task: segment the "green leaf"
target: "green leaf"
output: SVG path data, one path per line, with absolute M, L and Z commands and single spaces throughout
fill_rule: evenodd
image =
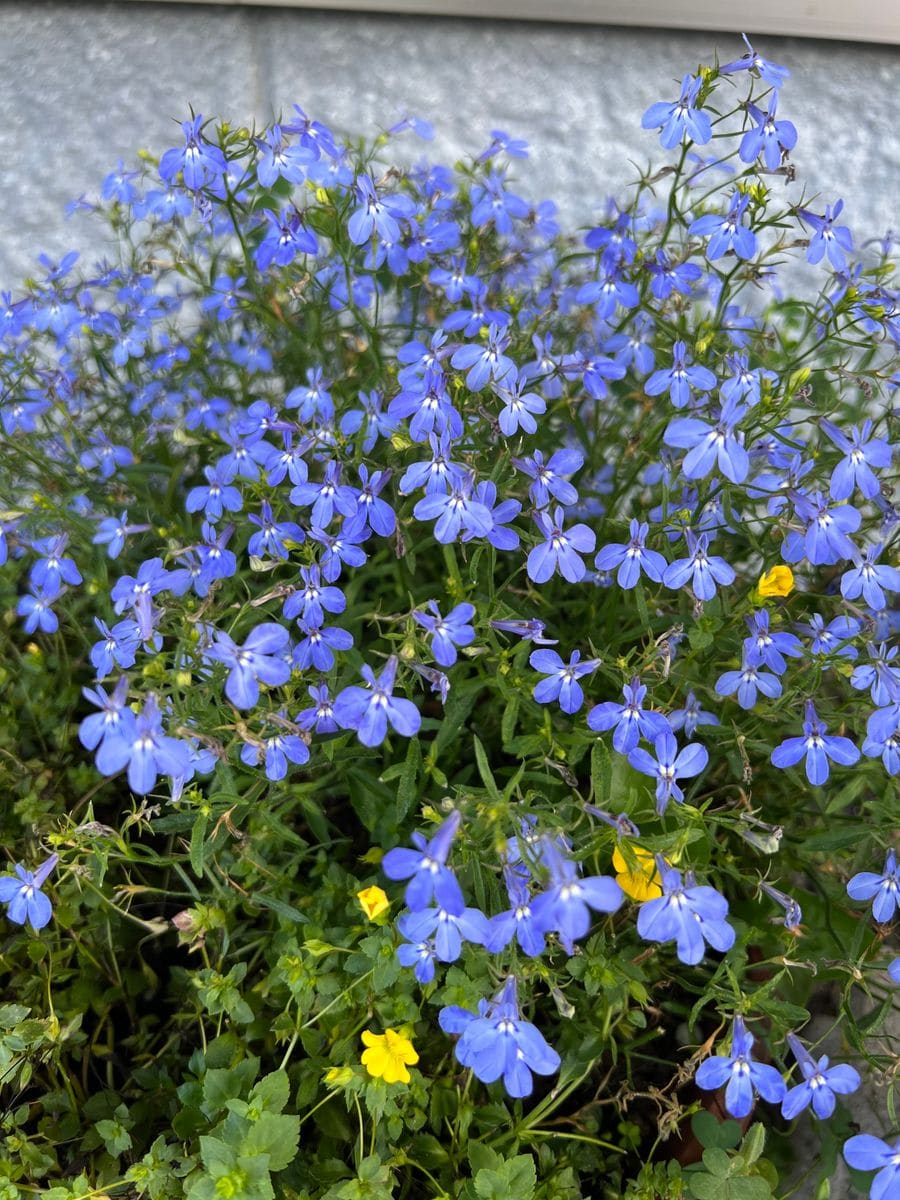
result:
M 257 1121 L 253 1122 L 241 1142 L 241 1153 L 252 1156 L 263 1154 L 268 1155 L 268 1169 L 273 1172 L 285 1169 L 297 1155 L 300 1120 L 299 1116 L 269 1112 L 264 1112 Z
M 208 825 L 208 818 L 202 814 L 198 814 L 191 832 L 190 845 L 190 865 L 196 877 L 203 878 L 204 872 L 205 846 L 205 838 Z
M 598 806 L 608 803 L 611 795 L 612 773 L 612 767 L 609 751 L 602 739 L 597 738 L 592 745 L 590 760 L 590 768 L 592 795 L 593 803 Z
M 95 1127 L 104 1144 L 107 1151 L 111 1156 L 116 1157 L 131 1148 L 132 1140 L 128 1131 L 118 1120 L 108 1119 L 97 1122 Z
M 741 1141 L 741 1128 L 739 1122 L 732 1120 L 719 1121 L 708 1110 L 695 1113 L 691 1120 L 692 1130 L 704 1148 L 716 1147 L 726 1150 L 734 1148 Z
M 396 811 L 394 819 L 398 824 L 406 816 L 418 795 L 418 783 L 422 768 L 421 748 L 417 737 L 413 737 L 409 741 L 406 757 L 403 765 L 398 788 Z
M 486 753 L 482 744 L 477 737 L 473 735 L 473 741 L 477 766 L 479 773 L 487 791 L 495 802 L 501 802 L 501 795 L 491 771 Z
M 752 1125 L 745 1137 L 741 1147 L 741 1157 L 748 1165 L 754 1163 L 761 1155 L 765 1146 L 765 1129 L 761 1123 L 757 1122 Z
M 536 1172 L 533 1158 L 529 1155 L 517 1155 L 510 1159 L 502 1162 L 495 1168 L 483 1168 L 478 1171 L 474 1180 L 475 1191 L 482 1200 L 509 1200 L 513 1197 L 517 1200 L 531 1200 L 536 1186 Z
M 731 1173 L 733 1160 L 721 1148 L 713 1147 L 704 1151 L 702 1158 L 704 1165 L 709 1173 L 721 1179 L 726 1179 Z

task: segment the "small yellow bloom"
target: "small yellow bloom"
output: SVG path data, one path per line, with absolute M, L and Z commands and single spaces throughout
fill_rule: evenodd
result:
M 662 896 L 662 890 L 655 861 L 653 854 L 638 845 L 633 845 L 632 849 L 637 862 L 634 871 L 630 868 L 618 846 L 614 849 L 612 861 L 616 874 L 616 881 L 628 897 L 634 900 L 641 902 Z
M 365 914 L 370 921 L 374 920 L 389 908 L 390 902 L 386 894 L 380 887 L 371 886 L 357 893 L 357 898 Z
M 324 1077 L 325 1084 L 330 1087 L 344 1087 L 353 1080 L 353 1070 L 349 1067 L 344 1067 L 331 1067 L 326 1070 Z
M 361 1061 L 370 1075 L 376 1078 L 383 1078 L 386 1083 L 409 1083 L 411 1079 L 407 1066 L 418 1062 L 419 1058 L 410 1040 L 395 1030 L 388 1028 L 383 1035 L 378 1035 L 366 1030 L 361 1036 L 364 1045 L 368 1047 L 362 1054 Z
M 783 565 L 777 565 L 762 575 L 759 580 L 758 587 L 759 594 L 764 597 L 785 597 L 794 589 L 794 577 L 790 568 Z

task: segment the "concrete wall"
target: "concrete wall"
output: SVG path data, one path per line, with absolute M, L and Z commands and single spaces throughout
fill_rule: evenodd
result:
M 678 93 L 673 81 L 702 62 L 739 56 L 743 47 L 736 35 L 316 12 L 297 10 L 130 3 L 70 3 L 0 0 L 0 159 L 3 183 L 0 210 L 0 288 L 14 287 L 42 251 L 55 255 L 71 247 L 102 253 L 100 231 L 84 216 L 64 221 L 64 203 L 82 193 L 96 194 L 100 181 L 121 155 L 127 162 L 139 146 L 158 152 L 181 139 L 177 125 L 189 108 L 240 123 L 263 122 L 296 102 L 337 129 L 365 133 L 390 125 L 403 108 L 433 120 L 439 135 L 427 152 L 447 159 L 480 149 L 495 126 L 529 139 L 533 158 L 520 166 L 521 190 L 533 199 L 553 197 L 572 220 L 588 221 L 606 194 L 620 190 L 634 174 L 629 159 L 644 163 L 661 152 L 655 134 L 640 130 L 640 115 L 649 103 Z M 767 56 L 790 67 L 794 75 L 784 90 L 780 114 L 797 124 L 801 139 L 793 157 L 807 190 L 829 200 L 844 196 L 847 218 L 860 238 L 882 234 L 896 219 L 894 200 L 900 165 L 900 130 L 894 117 L 900 61 L 895 47 L 756 37 Z M 425 147 L 411 139 L 405 143 L 410 156 Z

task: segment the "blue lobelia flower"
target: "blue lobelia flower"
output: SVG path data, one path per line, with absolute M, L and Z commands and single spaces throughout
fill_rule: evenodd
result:
M 577 864 L 562 854 L 556 844 L 548 839 L 543 840 L 543 860 L 550 873 L 549 885 L 546 890 L 535 897 L 531 905 L 536 929 L 544 933 L 557 931 L 561 943 L 568 954 L 574 954 L 574 943 L 588 932 L 591 922 L 590 909 L 605 913 L 615 912 L 624 901 L 624 894 L 613 878 L 604 876 L 579 878 Z
M 751 197 L 737 191 L 732 196 L 727 214 L 708 214 L 695 219 L 689 227 L 689 234 L 710 237 L 705 253 L 711 262 L 732 250 L 738 258 L 748 260 L 756 253 L 756 239 L 753 231 L 743 224 L 743 218 Z
M 308 688 L 308 694 L 314 702 L 312 706 L 302 710 L 295 715 L 295 722 L 299 728 L 310 732 L 323 733 L 336 732 L 339 728 L 333 714 L 333 703 L 329 693 L 327 684 L 313 685 Z
M 47 596 L 41 589 L 36 589 L 34 594 L 27 593 L 21 596 L 17 602 L 16 613 L 25 618 L 23 624 L 26 633 L 33 634 L 39 630 L 45 633 L 55 633 L 59 626 L 58 617 L 51 607 L 53 602 L 61 597 L 59 593 Z
M 270 687 L 286 683 L 291 674 L 291 665 L 282 657 L 289 645 L 290 637 L 288 631 L 278 623 L 263 623 L 252 630 L 242 646 L 238 646 L 229 635 L 219 630 L 215 631 L 215 642 L 203 651 L 204 658 L 224 663 L 230 670 L 225 685 L 225 696 L 239 709 L 252 709 L 259 699 L 259 680 Z
M 262 559 L 269 557 L 288 559 L 289 553 L 284 541 L 300 544 L 305 541 L 305 534 L 301 527 L 293 522 L 275 522 L 270 503 L 266 500 L 262 500 L 260 515 L 248 514 L 249 521 L 259 530 L 250 537 L 247 548 L 250 555 Z
M 664 440 L 667 445 L 688 451 L 681 465 L 683 477 L 691 480 L 704 478 L 716 468 L 734 483 L 742 483 L 749 473 L 750 459 L 736 431 L 737 424 L 748 412 L 747 406 L 735 399 L 724 403 L 715 424 L 692 417 L 672 419 L 664 432 Z
M 890 978 L 896 983 L 900 983 L 900 957 L 897 957 L 888 965 L 887 972 Z
M 749 666 L 765 665 L 772 671 L 780 675 L 786 671 L 787 665 L 784 655 L 797 658 L 804 656 L 803 647 L 799 639 L 791 633 L 770 630 L 770 620 L 768 610 L 763 609 L 745 617 L 751 635 L 743 641 L 744 662 Z
M 447 1006 L 439 1013 L 439 1022 L 445 1033 L 461 1035 L 455 1049 L 456 1058 L 463 1066 L 471 1068 L 481 1082 L 490 1083 L 502 1078 L 508 1095 L 518 1098 L 529 1096 L 533 1088 L 532 1074 L 549 1075 L 558 1070 L 561 1060 L 534 1025 L 521 1019 L 518 1007 L 516 977 L 510 974 L 498 996 L 490 1003 L 480 1002 L 478 1016 L 458 1006 Z
M 852 557 L 855 566 L 844 573 L 841 578 L 841 595 L 849 601 L 862 596 L 866 604 L 877 612 L 888 606 L 885 592 L 900 592 L 900 569 L 886 564 L 878 564 L 876 561 L 883 548 L 883 544 L 867 546 L 864 559 L 855 548 Z
M 891 848 L 887 853 L 883 872 L 880 876 L 873 872 L 862 872 L 853 876 L 847 884 L 848 893 L 854 900 L 874 900 L 872 911 L 876 921 L 886 923 L 893 919 L 895 910 L 900 908 L 900 882 L 895 851 Z
M 501 328 L 495 325 L 490 325 L 487 344 L 468 344 L 457 349 L 450 360 L 452 366 L 460 370 L 467 370 L 466 385 L 470 391 L 481 391 L 489 381 L 498 384 L 504 384 L 515 379 L 517 371 L 515 363 L 504 352 L 510 341 L 509 335 Z
M 574 650 L 567 665 L 558 653 L 551 650 L 535 650 L 530 655 L 529 662 L 532 668 L 548 676 L 536 685 L 533 692 L 534 699 L 539 703 L 545 704 L 557 700 L 563 712 L 572 714 L 580 710 L 584 699 L 583 692 L 577 681 L 581 677 L 591 673 L 602 663 L 599 658 L 580 662 L 580 650 Z
M 399 660 L 396 655 L 391 655 L 378 679 L 368 665 L 363 666 L 361 673 L 369 687 L 350 686 L 345 688 L 336 696 L 333 706 L 334 718 L 342 728 L 355 730 L 359 741 L 364 745 L 372 747 L 380 745 L 388 732 L 388 724 L 402 736 L 411 737 L 417 733 L 421 722 L 419 711 L 412 702 L 392 695 Z
M 202 114 L 197 114 L 192 121 L 181 122 L 186 144 L 182 147 L 169 149 L 162 155 L 159 165 L 159 172 L 162 179 L 169 184 L 181 170 L 185 188 L 195 192 L 212 178 L 217 178 L 227 172 L 227 163 L 221 150 L 203 138 L 201 132 L 203 124 Z
M 850 1138 L 844 1143 L 843 1155 L 848 1165 L 857 1170 L 879 1172 L 872 1181 L 869 1195 L 871 1200 L 896 1200 L 900 1193 L 900 1137 L 892 1145 L 877 1137 L 867 1134 L 860 1134 Z
M 748 102 L 745 108 L 757 125 L 745 133 L 739 146 L 739 156 L 743 162 L 753 165 L 761 154 L 768 170 L 775 171 L 780 167 L 783 153 L 794 148 L 797 141 L 797 129 L 790 121 L 775 121 L 778 98 L 778 92 L 773 90 L 770 96 L 768 109 L 765 114 L 755 105 Z
M 521 511 L 521 502 L 510 498 L 497 502 L 497 489 L 493 481 L 485 480 L 476 485 L 474 496 L 475 501 L 486 508 L 490 514 L 493 524 L 491 530 L 485 535 L 488 543 L 501 550 L 508 551 L 518 549 L 520 542 L 519 532 L 507 526 Z M 474 535 L 471 530 L 465 530 L 462 536 L 462 542 L 470 541 Z
M 781 769 L 795 765 L 805 756 L 806 760 L 806 774 L 810 784 L 819 785 L 826 783 L 830 772 L 829 759 L 841 765 L 850 766 L 859 761 L 860 751 L 847 737 L 827 735 L 827 727 L 819 719 L 812 701 L 806 701 L 806 713 L 803 736 L 787 739 L 771 753 L 772 764 Z
M 531 641 L 538 645 L 557 645 L 557 639 L 548 639 L 544 637 L 545 624 L 538 619 L 534 618 L 529 620 L 519 619 L 495 619 L 488 622 L 493 629 L 513 634 L 527 641 Z
M 689 528 L 685 533 L 689 556 L 673 561 L 663 573 L 663 582 L 666 587 L 677 590 L 683 587 L 690 579 L 692 589 L 697 599 L 702 601 L 711 600 L 717 593 L 717 584 L 726 585 L 735 581 L 735 571 L 722 557 L 708 554 L 709 535 L 705 533 L 697 537 Z
M 542 452 L 536 449 L 532 456 L 524 459 L 512 458 L 514 466 L 534 480 L 529 489 L 529 494 L 536 508 L 542 509 L 549 505 L 551 496 L 564 506 L 574 505 L 579 498 L 575 487 L 563 477 L 577 472 L 584 464 L 584 455 L 576 449 L 563 448 L 556 451 L 545 464 Z
M 522 369 L 516 378 L 509 374 L 502 382 L 494 384 L 494 391 L 504 404 L 498 418 L 499 427 L 506 437 L 512 437 L 521 429 L 524 433 L 533 434 L 537 429 L 535 414 L 540 415 L 546 412 L 546 403 L 537 393 L 526 390 L 531 379 Z
M 429 942 L 433 944 L 435 957 L 442 962 L 454 962 L 459 958 L 464 941 L 482 946 L 488 934 L 488 920 L 480 910 L 464 906 L 461 912 L 452 912 L 440 907 L 430 907 L 401 915 L 397 922 L 397 928 L 403 937 L 416 947 Z
M 657 867 L 664 895 L 643 902 L 638 915 L 637 933 L 646 940 L 663 943 L 674 940 L 679 961 L 693 966 L 703 959 L 706 941 L 717 951 L 726 952 L 735 942 L 735 931 L 726 920 L 729 905 L 726 899 L 712 887 L 696 885 L 690 872 L 683 884 L 680 871 L 670 866 L 658 854 Z
M 890 444 L 882 438 L 871 438 L 872 420 L 866 420 L 861 428 L 853 426 L 849 438 L 831 422 L 821 418 L 819 425 L 833 443 L 846 455 L 831 473 L 830 494 L 834 500 L 845 500 L 850 498 L 857 487 L 867 499 L 873 499 L 880 494 L 880 483 L 872 468 L 887 468 L 891 465 L 892 453 Z
M 137 795 L 145 795 L 152 790 L 160 773 L 175 779 L 188 777 L 192 774 L 191 749 L 186 742 L 165 734 L 156 696 L 151 692 L 146 698 L 143 709 L 131 722 L 119 726 L 115 734 L 105 736 L 96 760 L 98 769 L 105 775 L 111 775 L 126 767 L 129 786 Z
M 630 539 L 627 544 L 619 543 L 610 543 L 600 549 L 595 557 L 594 564 L 598 571 L 611 571 L 618 566 L 617 582 L 625 591 L 635 587 L 642 571 L 653 582 L 660 582 L 667 565 L 665 558 L 659 553 L 646 548 L 645 542 L 649 528 L 648 523 L 631 518 L 629 530 Z
M 514 938 L 525 954 L 531 957 L 539 956 L 545 948 L 545 938 L 534 917 L 528 885 L 529 871 L 523 862 L 513 864 L 506 861 L 503 868 L 505 884 L 511 908 L 491 918 L 488 923 L 489 929 L 483 945 L 491 953 L 500 953 Z
M 460 810 L 453 810 L 428 842 L 418 831 L 411 836 L 416 850 L 400 847 L 389 850 L 382 860 L 381 867 L 385 875 L 392 880 L 410 879 L 405 892 L 406 905 L 415 913 L 428 907 L 433 898 L 443 910 L 456 914 L 461 913 L 465 907 L 463 896 L 454 872 L 447 864 L 447 859 L 462 820 Z
M 849 504 L 830 504 L 818 490 L 810 496 L 792 492 L 794 509 L 798 517 L 807 523 L 804 532 L 792 531 L 787 534 L 782 547 L 782 556 L 785 562 L 798 562 L 805 556 L 812 564 L 821 565 L 834 564 L 853 557 L 855 547 L 847 534 L 858 531 L 862 519 L 859 510 Z
M 661 128 L 660 141 L 663 148 L 672 149 L 686 137 L 700 146 L 708 143 L 712 137 L 712 128 L 709 116 L 695 107 L 702 83 L 702 77 L 686 74 L 683 79 L 679 98 L 675 103 L 657 102 L 650 106 L 642 116 L 642 129 Z
M 376 471 L 370 476 L 366 465 L 361 463 L 358 469 L 361 483 L 361 487 L 357 494 L 357 507 L 355 515 L 347 519 L 344 525 L 345 531 L 349 533 L 364 533 L 370 530 L 381 537 L 388 537 L 393 533 L 396 526 L 396 517 L 393 508 L 379 495 L 392 476 L 392 470 Z
M 600 703 L 590 710 L 587 717 L 587 725 L 596 732 L 601 732 L 614 728 L 613 748 L 623 755 L 636 748 L 641 737 L 651 741 L 669 730 L 668 722 L 662 714 L 641 708 L 648 689 L 636 677 L 623 687 L 624 704 L 609 702 Z
M 721 65 L 718 69 L 720 74 L 727 74 L 745 70 L 756 72 L 763 81 L 771 88 L 778 90 L 790 75 L 789 69 L 766 60 L 754 49 L 746 35 L 741 35 L 747 47 L 747 51 L 740 59 Z
M 53 853 L 33 873 L 19 864 L 14 866 L 15 875 L 5 874 L 0 877 L 0 902 L 7 904 L 7 918 L 15 924 L 23 925 L 27 922 L 36 931 L 46 926 L 52 917 L 52 901 L 40 890 L 59 860 L 59 855 Z
M 243 508 L 243 501 L 240 491 L 229 482 L 233 475 L 221 463 L 203 468 L 208 483 L 191 489 L 185 501 L 186 512 L 192 513 L 203 509 L 207 522 L 217 522 L 222 516 L 224 511 L 237 512 Z M 122 528 L 122 544 L 126 530 Z
M 378 197 L 373 179 L 368 176 L 362 175 L 356 178 L 355 184 L 359 205 L 349 219 L 348 230 L 351 242 L 355 245 L 362 245 L 370 241 L 375 233 L 384 241 L 391 244 L 399 242 L 401 238 L 400 220 L 409 220 L 415 214 L 415 205 L 411 198 L 402 194 Z
M 427 940 L 417 943 L 406 942 L 397 947 L 396 956 L 402 966 L 414 968 L 414 975 L 418 982 L 424 985 L 432 981 L 435 977 L 436 951 L 434 940 Z
M 469 603 L 463 603 L 456 606 L 446 617 L 442 617 L 436 602 L 431 599 L 428 604 L 432 611 L 430 614 L 415 609 L 412 614 L 417 623 L 432 635 L 431 649 L 435 659 L 441 666 L 450 667 L 457 661 L 457 646 L 469 646 L 475 639 L 475 629 L 470 623 L 475 613 L 475 606 Z
M 758 690 L 770 698 L 776 698 L 782 694 L 782 683 L 776 675 L 763 671 L 757 666 L 749 665 L 745 660 L 740 671 L 729 671 L 721 675 L 716 682 L 715 689 L 718 695 L 731 695 L 737 692 L 738 703 L 745 710 L 752 709 L 756 703 Z
M 529 553 L 527 561 L 527 574 L 534 583 L 545 583 L 558 571 L 567 581 L 575 583 L 584 578 L 587 570 L 581 555 L 590 553 L 595 549 L 596 535 L 586 524 L 574 524 L 567 531 L 564 527 L 564 511 L 562 507 L 556 507 L 552 520 L 546 512 L 535 512 L 532 517 L 546 540 L 533 548 Z
M 762 880 L 759 885 L 762 892 L 779 904 L 784 911 L 783 924 L 785 928 L 797 935 L 800 931 L 800 926 L 802 922 L 802 911 L 798 902 L 792 897 L 782 892 L 766 882 Z M 742 835 L 749 841 L 748 832 L 752 835 L 752 831 L 747 831 Z M 755 844 L 751 840 L 750 844 Z
M 860 632 L 861 624 L 856 618 L 840 615 L 835 618 L 826 626 L 822 614 L 814 613 L 808 623 L 797 623 L 796 628 L 811 637 L 810 653 L 814 655 L 833 655 L 853 659 L 858 658 L 858 649 L 852 644 L 852 640 Z
M 654 756 L 639 746 L 628 754 L 629 762 L 635 769 L 656 779 L 657 812 L 661 815 L 665 810 L 671 798 L 680 804 L 684 799 L 684 794 L 676 781 L 681 778 L 691 778 L 701 773 L 708 763 L 708 751 L 700 743 L 689 743 L 680 752 L 674 734 L 668 730 L 654 739 Z
M 725 1098 L 725 1108 L 730 1115 L 738 1119 L 748 1116 L 754 1104 L 754 1090 L 767 1101 L 778 1104 L 785 1098 L 786 1086 L 782 1077 L 775 1067 L 755 1062 L 750 1055 L 754 1040 L 740 1016 L 735 1016 L 733 1024 L 731 1054 L 714 1056 L 706 1059 L 697 1070 L 696 1083 L 702 1090 L 715 1090 L 727 1084 Z
M 289 768 L 288 764 L 303 765 L 309 761 L 310 753 L 307 744 L 298 734 L 289 732 L 290 727 L 285 720 L 285 725 L 274 735 L 258 740 L 245 742 L 241 748 L 240 759 L 247 766 L 256 767 L 263 758 L 266 777 L 272 781 L 279 781 L 285 778 Z M 284 720 L 284 712 L 277 714 Z
M 311 665 L 321 671 L 328 671 L 334 664 L 334 651 L 342 652 L 351 648 L 354 643 L 353 636 L 341 627 L 327 627 L 301 621 L 299 625 L 304 636 L 294 647 L 292 655 L 292 665 L 299 669 L 306 669 Z
M 823 217 L 804 209 L 797 209 L 798 215 L 815 229 L 807 251 L 807 261 L 816 265 L 827 252 L 828 260 L 835 271 L 843 272 L 847 269 L 846 253 L 851 253 L 853 249 L 852 236 L 848 226 L 838 226 L 834 224 L 843 209 L 843 200 L 839 199 L 833 206 L 827 205 Z
M 673 407 L 682 408 L 689 406 L 692 396 L 692 391 L 707 392 L 716 387 L 716 376 L 709 369 L 698 364 L 691 365 L 691 360 L 684 341 L 679 340 L 674 343 L 672 351 L 673 361 L 671 368 L 661 368 L 652 373 L 645 383 L 644 390 L 647 395 L 654 396 L 668 391 Z
M 691 738 L 701 725 L 720 726 L 719 717 L 702 709 L 701 703 L 690 689 L 685 699 L 685 705 L 683 709 L 678 709 L 668 714 L 667 719 L 670 728 L 674 731 L 684 730 L 686 737 Z
M 858 690 L 869 689 L 872 702 L 880 708 L 889 705 L 894 697 L 900 700 L 900 668 L 891 664 L 900 652 L 900 646 L 896 645 L 890 646 L 884 641 L 877 645 L 869 642 L 866 647 L 870 662 L 855 667 L 850 680 L 851 686 Z
M 472 497 L 472 476 L 467 475 L 455 481 L 449 494 L 433 493 L 418 501 L 412 513 L 420 521 L 435 520 L 434 537 L 439 543 L 448 544 L 456 541 L 462 531 L 476 537 L 486 537 L 493 529 L 493 520 L 490 510 L 482 503 Z
M 300 567 L 300 575 L 304 586 L 292 592 L 285 601 L 283 608 L 284 616 L 291 619 L 296 617 L 302 622 L 317 626 L 323 624 L 325 611 L 334 614 L 342 613 L 346 607 L 346 599 L 340 588 L 322 584 L 319 566 L 314 563 L 307 567 Z
M 867 725 L 867 735 L 862 748 L 863 755 L 873 758 L 881 757 L 885 769 L 889 775 L 900 774 L 900 717 L 894 720 L 892 729 L 883 727 L 879 729 L 879 711 L 869 718 Z
M 826 1119 L 832 1115 L 836 1106 L 836 1095 L 851 1094 L 859 1088 L 861 1081 L 859 1073 L 851 1066 L 842 1063 L 829 1067 L 829 1057 L 823 1055 L 817 1062 L 793 1033 L 788 1033 L 787 1041 L 800 1066 L 805 1080 L 789 1090 L 782 1103 L 782 1115 L 787 1119 L 792 1119 L 810 1105 L 817 1118 Z

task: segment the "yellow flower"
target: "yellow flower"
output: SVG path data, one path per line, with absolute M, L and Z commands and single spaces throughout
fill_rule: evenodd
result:
M 759 594 L 764 597 L 785 597 L 794 589 L 794 577 L 790 568 L 783 565 L 777 565 L 762 575 L 759 580 L 758 587 Z
M 380 887 L 371 886 L 356 893 L 357 899 L 369 921 L 373 921 L 389 908 L 390 903 L 386 894 Z
M 360 1035 L 364 1044 L 368 1048 L 363 1052 L 361 1060 L 369 1074 L 376 1078 L 383 1078 L 386 1083 L 409 1083 L 411 1078 L 407 1066 L 419 1062 L 419 1057 L 409 1039 L 395 1030 L 388 1028 L 382 1036 L 367 1030 Z
M 631 846 L 637 862 L 635 869 L 630 868 L 618 846 L 614 849 L 612 861 L 616 873 L 616 881 L 625 893 L 634 900 L 641 902 L 662 896 L 662 890 L 653 854 L 638 845 Z

